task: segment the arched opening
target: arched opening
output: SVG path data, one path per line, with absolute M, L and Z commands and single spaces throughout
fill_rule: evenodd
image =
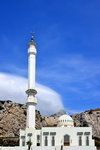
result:
M 89 146 L 89 138 L 90 137 L 86 136 L 86 146 Z
M 66 134 L 64 137 L 64 146 L 69 146 L 70 144 L 70 136 Z
M 82 146 L 82 138 L 83 137 L 79 136 L 79 146 Z
M 49 137 L 45 136 L 45 141 L 44 142 L 45 144 L 43 145 L 48 146 L 48 138 Z
M 37 146 L 40 146 L 40 135 L 37 135 Z
M 54 146 L 55 146 L 55 137 L 53 135 L 52 138 L 51 145 Z

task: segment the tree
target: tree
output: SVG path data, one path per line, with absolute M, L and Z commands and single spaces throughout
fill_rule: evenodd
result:
M 30 140 L 26 142 L 28 146 L 28 150 L 30 150 L 32 143 Z

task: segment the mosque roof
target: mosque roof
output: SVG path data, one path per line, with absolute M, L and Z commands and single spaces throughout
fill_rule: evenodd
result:
M 64 126 L 65 127 L 70 127 L 74 126 L 74 124 L 73 120 L 69 115 L 65 114 L 61 116 L 60 116 L 57 123 L 57 126 L 60 127 Z

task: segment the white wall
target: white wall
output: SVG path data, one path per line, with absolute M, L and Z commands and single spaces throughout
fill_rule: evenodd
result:
M 68 134 L 70 137 L 70 146 L 79 146 L 80 148 L 79 143 L 79 135 L 77 135 L 77 132 L 83 132 L 82 139 L 82 146 L 86 146 L 86 135 L 84 135 L 85 132 L 90 132 L 89 139 L 89 146 L 94 146 L 94 143 L 92 139 L 92 131 L 91 127 L 44 127 L 40 130 L 38 130 L 31 128 L 26 128 L 26 131 L 25 132 L 23 131 L 20 132 L 20 135 L 23 136 L 25 135 L 25 138 L 26 142 L 29 140 L 28 133 L 32 133 L 31 139 L 32 143 L 33 146 L 37 146 L 37 136 L 39 133 L 40 137 L 40 144 L 41 146 L 45 146 L 44 144 L 44 140 L 46 135 L 43 135 L 44 132 L 48 132 L 49 134 L 47 135 L 48 139 L 48 146 L 51 146 L 51 139 L 53 135 L 50 135 L 51 132 L 56 132 L 56 135 L 54 135 L 55 137 L 55 145 L 57 146 L 61 146 L 61 143 L 62 145 L 64 141 L 63 137 L 64 139 L 64 135 Z M 21 143 L 20 146 L 22 146 Z M 22 142 L 21 139 L 20 141 Z
M 82 145 L 85 146 L 86 146 L 86 135 L 85 137 L 84 132 L 90 132 L 89 139 L 89 145 L 93 146 L 91 145 L 93 145 L 92 134 L 91 127 L 46 127 L 48 128 L 44 127 L 42 129 L 42 146 L 44 146 L 44 136 L 46 135 L 43 135 L 43 132 L 50 132 L 48 133 L 52 132 L 56 132 L 55 139 L 55 145 L 59 146 L 61 145 L 61 141 L 63 141 L 64 134 L 65 136 L 66 134 L 70 135 L 70 146 L 78 146 L 78 141 L 79 135 L 78 137 L 77 132 L 83 132 L 82 139 Z M 51 146 L 51 136 L 50 134 L 46 136 L 48 136 L 48 146 Z
M 92 146 L 88 146 L 90 147 L 86 146 L 82 146 L 76 147 L 78 146 L 65 146 L 64 145 L 63 150 L 96 150 L 96 147 Z M 56 146 L 44 146 L 46 147 L 42 146 L 43 147 L 40 146 L 36 147 L 32 146 L 31 149 L 32 150 L 60 150 L 61 148 L 60 146 L 54 147 Z M 29 148 L 27 147 L 3 147 L 1 148 L 0 146 L 0 150 L 26 150 Z

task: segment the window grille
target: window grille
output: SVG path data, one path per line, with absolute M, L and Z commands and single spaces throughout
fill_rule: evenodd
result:
M 56 137 L 52 136 L 52 141 L 51 145 L 54 146 L 55 146 L 55 138 Z
M 40 140 L 40 135 L 37 135 L 37 141 Z
M 45 141 L 45 146 L 48 146 L 48 138 L 49 137 L 45 136 L 45 140 L 44 143 Z
M 90 137 L 86 136 L 86 146 L 89 146 L 89 138 Z
M 25 146 L 25 137 L 23 135 L 22 140 L 22 146 Z
M 83 137 L 79 136 L 79 146 L 82 146 L 82 138 Z

